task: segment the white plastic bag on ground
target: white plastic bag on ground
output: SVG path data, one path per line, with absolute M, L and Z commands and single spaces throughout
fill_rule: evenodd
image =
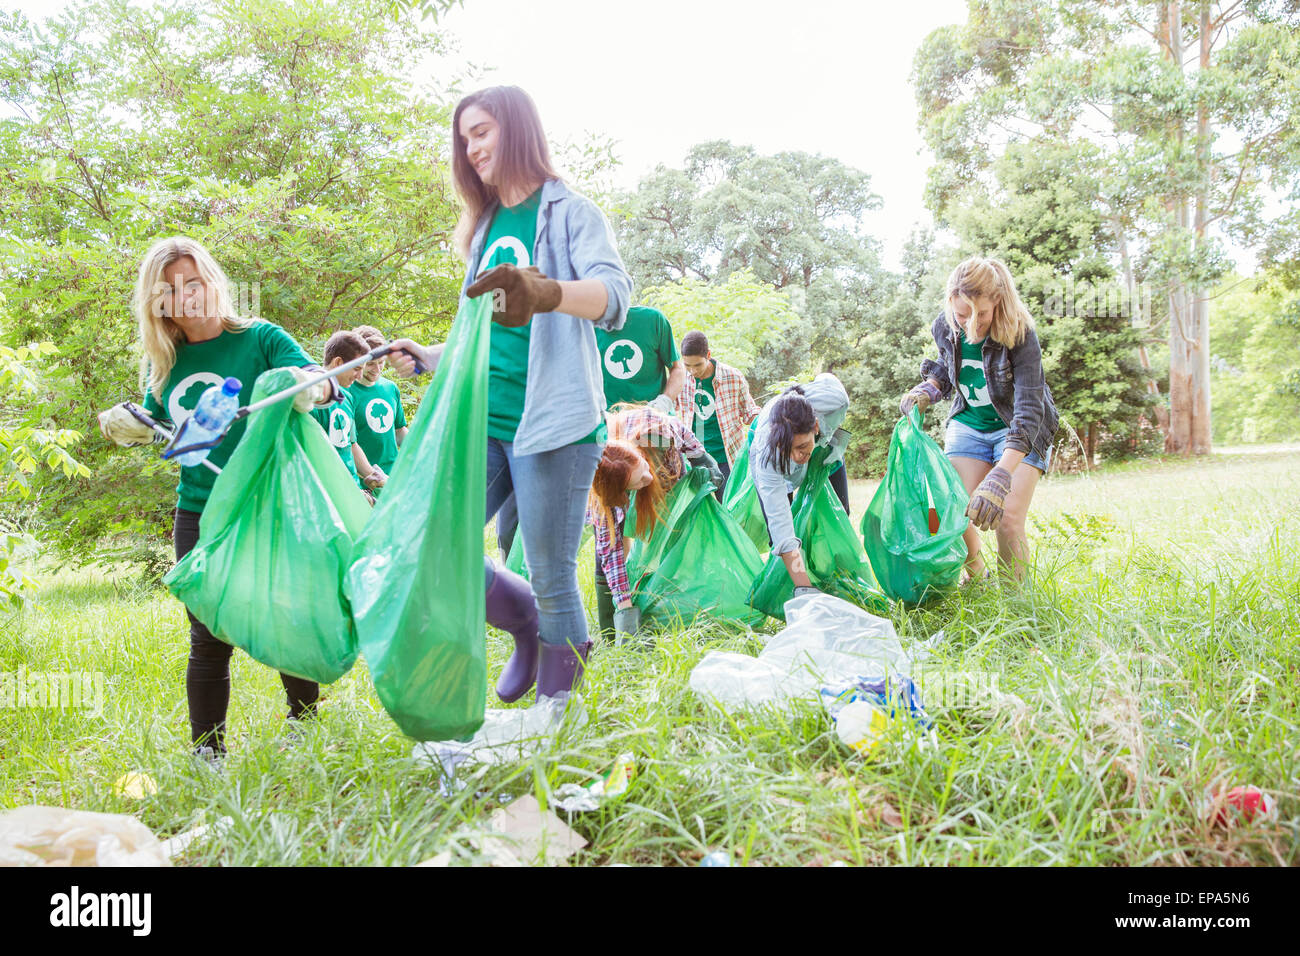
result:
M 742 654 L 714 651 L 706 655 L 690 674 L 690 686 L 695 693 L 728 709 L 781 703 L 794 698 L 818 700 L 821 684 L 862 676 L 910 675 L 913 665 L 929 656 L 929 650 L 917 644 L 910 653 L 900 643 L 891 621 L 877 617 L 848 602 L 828 594 L 813 594 L 791 599 L 785 606 L 788 626 L 773 637 L 757 658 Z
M 142 822 L 129 815 L 79 811 L 47 806 L 27 806 L 0 813 L 0 866 L 91 866 L 108 867 L 171 866 L 162 844 Z
M 448 779 L 462 763 L 475 762 L 488 765 L 526 760 L 558 734 L 564 724 L 569 694 L 561 694 L 554 697 L 543 697 L 529 708 L 487 709 L 483 725 L 468 742 L 442 741 L 415 744 L 411 757 L 418 762 L 439 766 Z M 580 698 L 574 698 L 569 714 L 570 726 L 576 729 L 586 723 L 586 715 Z

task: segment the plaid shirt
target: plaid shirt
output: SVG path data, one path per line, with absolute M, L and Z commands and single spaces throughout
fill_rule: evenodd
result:
M 621 416 L 609 416 L 616 421 L 610 432 L 610 438 L 623 438 L 637 444 L 659 449 L 669 478 L 673 484 L 686 472 L 683 458 L 694 458 L 704 454 L 705 449 L 696 437 L 679 420 L 666 416 L 652 408 L 641 408 Z M 588 506 L 584 520 L 594 526 L 596 556 L 616 605 L 629 598 L 631 589 L 627 573 L 623 529 L 625 517 L 624 508 L 610 508 L 615 524 L 608 527 L 603 512 Z
M 734 467 L 735 460 L 743 450 L 750 424 L 761 410 L 752 397 L 746 377 L 734 368 L 714 360 L 715 371 L 714 386 L 718 422 L 729 466 Z M 696 378 L 687 373 L 686 384 L 677 401 L 678 416 L 689 429 L 693 429 L 696 410 L 695 398 Z

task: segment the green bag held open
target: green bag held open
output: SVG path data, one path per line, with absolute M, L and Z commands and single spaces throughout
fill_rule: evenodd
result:
M 749 472 L 750 450 L 757 420 L 752 424 L 743 450 L 737 459 L 728 479 L 724 493 L 724 507 L 748 537 L 760 554 L 771 550 L 768 533 L 757 491 Z
M 835 595 L 878 615 L 888 614 L 889 601 L 875 580 L 857 534 L 827 478 L 838 462 L 828 467 L 824 462 L 830 450 L 825 446 L 817 446 L 791 507 L 795 535 L 800 539 L 808 575 L 813 585 L 826 593 Z M 794 585 L 780 555 L 772 552 L 749 594 L 749 605 L 770 616 L 784 621 L 784 603 L 793 596 Z
M 887 471 L 860 523 L 865 549 L 876 576 L 885 592 L 896 599 L 914 604 L 956 584 L 968 553 L 962 536 L 970 520 L 964 515 L 969 499 L 962 480 L 939 446 L 922 430 L 920 411 L 913 408 L 896 426 L 890 443 Z
M 403 732 L 419 740 L 461 739 L 475 732 L 483 724 L 487 689 L 484 552 L 488 350 L 491 330 L 491 295 L 462 301 L 439 365 L 399 454 L 388 484 L 354 550 L 354 560 L 344 579 L 344 590 L 351 603 L 359 641 L 381 703 Z
M 368 503 L 315 419 L 294 411 L 292 401 L 284 400 L 252 413 L 244 436 L 214 484 L 201 518 L 199 543 L 164 577 L 164 583 L 214 635 L 276 670 L 322 684 L 334 682 L 351 668 L 358 651 L 351 616 L 340 587 L 354 543 L 371 512 Z M 254 402 L 296 384 L 291 371 L 278 369 L 259 375 L 251 398 Z
M 681 621 L 688 624 L 701 613 L 722 621 L 734 621 L 753 627 L 761 626 L 765 617 L 748 606 L 747 595 L 754 579 L 763 567 L 762 559 L 746 535 L 715 498 L 708 469 L 692 467 L 667 496 L 664 515 L 646 541 L 635 538 L 627 562 L 629 581 L 633 583 L 634 602 L 647 620 L 662 623 Z M 636 497 L 634 492 L 624 527 L 636 528 Z

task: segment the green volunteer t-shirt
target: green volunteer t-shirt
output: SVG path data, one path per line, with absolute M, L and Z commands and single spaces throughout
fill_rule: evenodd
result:
M 967 403 L 967 407 L 952 417 L 972 428 L 985 433 L 1008 427 L 991 403 L 985 375 L 982 356 L 982 343 L 969 343 L 962 332 L 959 336 L 961 355 L 958 385 Z
M 354 480 L 361 487 L 352 452 L 352 446 L 357 439 L 354 405 L 352 396 L 345 390 L 341 401 L 325 407 L 313 409 L 311 415 L 322 427 L 330 443 L 336 450 Z
M 301 367 L 315 363 L 292 337 L 279 326 L 266 320 L 256 319 L 242 332 L 223 331 L 215 338 L 197 343 L 177 342 L 176 359 L 160 399 L 147 391 L 143 405 L 154 419 L 171 422 L 178 428 L 193 410 L 203 392 L 212 385 L 220 385 L 228 376 L 240 380 L 239 404 L 243 406 L 249 403 L 256 378 L 266 370 L 282 367 Z M 178 508 L 201 513 L 217 475 L 202 464 L 181 467 L 178 487 Z M 235 419 L 223 441 L 209 452 L 208 461 L 223 468 L 246 430 L 247 418 Z
M 717 407 L 714 385 L 716 366 L 714 372 L 706 379 L 696 381 L 696 388 L 694 396 L 695 406 L 695 422 L 693 430 L 704 446 L 706 450 L 716 461 L 727 462 L 725 447 L 718 422 Z
M 396 430 L 407 426 L 397 386 L 386 378 L 380 378 L 372 385 L 366 385 L 359 379 L 345 391 L 352 397 L 357 440 L 368 461 L 390 474 L 398 453 Z
M 525 400 L 531 323 L 518 328 L 510 328 L 494 323 L 491 328 L 489 386 L 488 436 L 504 441 L 513 441 L 521 418 Z M 540 189 L 515 207 L 498 206 L 487 234 L 478 272 L 483 273 L 499 265 L 513 264 L 520 268 L 532 267 L 537 218 L 541 196 Z
M 489 384 L 488 436 L 513 443 L 522 415 L 526 392 L 531 322 L 519 328 L 510 328 L 494 323 L 491 330 Z M 541 188 L 515 207 L 498 206 L 489 227 L 477 276 L 501 264 L 513 264 L 520 268 L 532 267 L 537 217 L 541 201 Z M 574 444 L 594 443 L 603 440 L 607 429 L 602 421 L 589 435 Z
M 612 332 L 599 329 L 595 331 L 597 344 L 601 357 L 606 407 L 611 408 L 620 403 L 648 403 L 661 394 L 668 376 L 668 370 L 679 358 L 672 328 L 667 318 L 661 311 L 650 307 L 637 306 L 629 308 L 625 324 L 620 330 Z

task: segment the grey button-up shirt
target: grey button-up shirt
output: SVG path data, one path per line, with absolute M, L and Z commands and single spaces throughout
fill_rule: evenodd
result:
M 603 380 L 593 327 L 616 331 L 624 325 L 632 291 L 632 282 L 617 250 L 613 232 L 603 212 L 591 201 L 556 179 L 543 183 L 532 261 L 547 277 L 562 281 L 598 279 L 607 287 L 608 302 L 604 315 L 595 323 L 560 312 L 538 313 L 531 320 L 527 383 L 524 406 L 513 449 L 515 455 L 527 455 L 553 450 L 587 437 L 601 422 L 604 408 Z M 462 296 L 476 276 L 495 205 L 485 210 L 476 227 L 469 249 L 469 267 L 462 289 Z

